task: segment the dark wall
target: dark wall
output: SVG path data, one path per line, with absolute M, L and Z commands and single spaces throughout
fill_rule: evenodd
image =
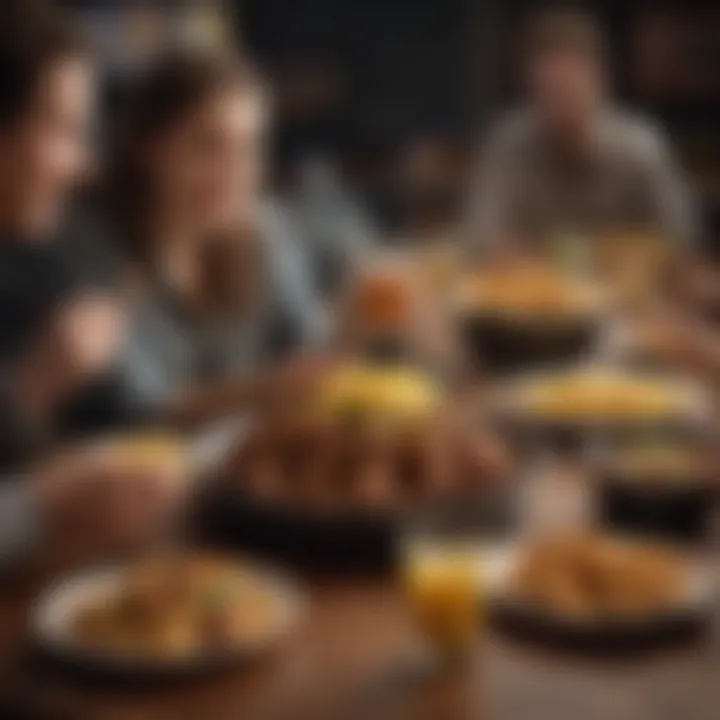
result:
M 382 140 L 392 139 L 428 129 L 461 129 L 468 120 L 468 65 L 467 0 L 302 0 L 245 0 L 239 7 L 244 42 L 270 66 L 283 72 L 308 60 L 333 65 L 341 77 L 345 118 L 357 133 Z

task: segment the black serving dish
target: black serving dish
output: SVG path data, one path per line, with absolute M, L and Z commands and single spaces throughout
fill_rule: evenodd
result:
M 709 407 L 694 389 L 678 384 L 678 389 L 685 396 L 674 411 L 660 414 L 632 415 L 555 415 L 536 411 L 523 400 L 524 389 L 546 374 L 541 371 L 518 376 L 496 387 L 490 405 L 489 415 L 494 425 L 516 451 L 522 454 L 539 451 L 575 455 L 584 455 L 602 448 L 614 448 L 636 446 L 649 441 L 676 444 L 702 442 L 708 434 Z M 546 376 L 552 377 L 554 370 Z
M 561 614 L 512 596 L 507 590 L 507 580 L 517 560 L 519 545 L 499 553 L 501 561 L 495 560 L 495 569 L 489 569 L 489 618 L 497 629 L 517 639 L 553 647 L 561 650 L 605 654 L 619 654 L 652 651 L 677 644 L 699 640 L 705 636 L 712 619 L 714 596 L 714 576 L 711 565 L 688 559 L 686 583 L 683 594 L 677 605 L 662 610 L 624 616 L 609 616 L 585 617 Z
M 649 617 L 617 622 L 573 623 L 565 619 L 544 614 L 531 608 L 510 604 L 496 603 L 491 606 L 490 615 L 493 625 L 502 632 L 518 640 L 550 646 L 563 651 L 606 655 L 620 655 L 649 652 L 700 640 L 705 637 L 710 623 L 710 613 L 691 609 L 683 609 L 663 617 Z
M 199 529 L 202 540 L 225 548 L 238 549 L 312 572 L 351 573 L 382 573 L 394 569 L 401 538 L 416 518 L 424 515 L 428 510 L 427 504 L 410 507 L 401 511 L 377 511 L 336 512 L 313 510 L 290 504 L 275 503 L 253 497 L 222 478 L 209 487 L 201 503 Z M 465 499 L 440 504 L 450 513 L 455 505 L 465 510 L 470 506 L 477 511 L 478 523 L 493 530 L 509 527 L 514 510 L 511 482 L 481 489 Z M 431 510 L 438 511 L 438 503 Z
M 460 321 L 461 334 L 469 357 L 474 364 L 493 374 L 504 374 L 546 366 L 550 367 L 567 364 L 590 355 L 596 344 L 601 328 L 601 321 L 596 315 L 538 318 L 516 318 L 476 312 L 462 314 Z
M 621 532 L 655 536 L 673 541 L 688 542 L 698 542 L 706 538 L 709 532 L 715 507 L 716 492 L 715 479 L 709 473 L 703 476 L 668 478 L 655 477 L 651 474 L 631 478 L 616 469 L 606 467 L 600 471 L 597 483 L 598 508 L 601 522 L 608 527 Z

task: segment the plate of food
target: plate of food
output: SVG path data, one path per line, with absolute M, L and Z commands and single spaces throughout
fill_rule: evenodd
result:
M 169 675 L 213 669 L 242 659 L 248 659 L 277 645 L 294 627 L 301 609 L 300 595 L 294 584 L 283 576 L 262 566 L 217 556 L 169 553 L 137 561 L 127 566 L 84 572 L 61 582 L 42 595 L 34 611 L 32 625 L 34 639 L 44 654 L 84 670 L 141 676 Z
M 624 440 L 633 435 L 644 437 L 661 433 L 668 437 L 689 433 L 693 434 L 704 428 L 711 411 L 706 400 L 696 385 L 676 376 L 593 365 L 587 365 L 541 373 L 527 374 L 502 385 L 491 404 L 499 420 L 521 435 L 574 443 L 583 442 L 593 433 L 601 434 L 604 438 L 619 434 Z
M 353 363 L 334 368 L 306 402 L 255 418 L 228 455 L 209 501 L 205 524 L 215 537 L 294 561 L 328 562 L 335 567 L 387 564 L 392 561 L 395 533 L 408 514 L 428 505 L 468 501 L 504 494 L 504 479 L 511 472 L 512 464 L 503 442 L 489 430 L 475 428 L 468 417 L 452 408 L 447 393 L 432 376 L 408 367 Z
M 681 636 L 702 629 L 711 616 L 715 587 L 712 567 L 671 546 L 617 535 L 585 531 L 568 531 L 539 538 L 502 550 L 492 560 L 491 604 L 493 616 L 502 627 L 534 637 L 578 646 L 605 648 L 638 647 Z
M 474 359 L 492 372 L 508 372 L 530 367 L 570 362 L 588 355 L 593 351 L 602 331 L 609 302 L 607 295 L 599 285 L 587 279 L 563 275 L 545 266 L 534 264 L 522 264 L 474 274 L 460 283 L 455 305 L 467 347 Z

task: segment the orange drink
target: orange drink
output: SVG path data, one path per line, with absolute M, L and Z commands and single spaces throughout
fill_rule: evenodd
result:
M 427 545 L 418 541 L 406 549 L 403 573 L 410 610 L 420 632 L 441 654 L 453 656 L 466 654 L 474 645 L 479 618 L 481 594 L 477 549 L 467 544 Z

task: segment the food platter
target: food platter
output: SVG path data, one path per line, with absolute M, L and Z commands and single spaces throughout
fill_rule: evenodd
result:
M 45 658 L 81 672 L 134 679 L 149 678 L 171 678 L 215 670 L 225 666 L 253 659 L 277 646 L 293 629 L 300 616 L 303 604 L 301 594 L 294 583 L 283 575 L 260 565 L 237 564 L 238 577 L 244 582 L 250 580 L 261 592 L 264 605 L 262 623 L 231 641 L 211 647 L 183 648 L 182 653 L 175 647 L 159 653 L 156 649 L 117 647 L 108 644 L 88 642 L 79 632 L 78 623 L 85 612 L 109 607 L 124 585 L 127 567 L 117 567 L 89 570 L 72 576 L 49 588 L 39 599 L 31 614 L 31 637 L 36 647 Z
M 598 286 L 588 281 L 573 281 L 550 272 L 545 268 L 524 267 L 467 278 L 461 284 L 455 300 L 455 312 L 466 347 L 474 361 L 488 372 L 505 374 L 533 368 L 569 363 L 591 355 L 604 330 L 608 299 Z
M 254 553 L 312 570 L 344 572 L 389 570 L 394 566 L 399 538 L 412 520 L 431 508 L 446 507 L 449 512 L 456 503 L 478 507 L 489 524 L 498 525 L 509 524 L 514 510 L 512 482 L 508 479 L 473 489 L 462 496 L 440 502 L 430 499 L 388 507 L 321 507 L 259 496 L 249 490 L 251 485 L 244 483 L 243 473 L 219 462 L 216 473 L 205 486 L 201 499 L 200 522 L 202 538 L 223 547 L 248 549 Z
M 641 441 L 653 437 L 671 439 L 696 436 L 704 433 L 711 410 L 706 398 L 695 384 L 673 375 L 641 373 L 629 370 L 601 367 L 589 364 L 556 370 L 522 374 L 497 386 L 489 403 L 490 412 L 501 427 L 523 446 L 537 444 L 558 449 L 586 449 L 596 443 Z
M 487 551 L 482 563 L 488 587 L 491 619 L 499 629 L 519 638 L 550 644 L 559 648 L 595 651 L 628 651 L 649 649 L 697 637 L 705 630 L 712 616 L 715 589 L 715 581 L 711 566 L 696 558 L 683 554 L 677 590 L 672 600 L 663 606 L 644 609 L 635 608 L 630 612 L 566 612 L 519 595 L 513 587 L 518 569 L 531 546 L 528 542 L 519 542 Z M 623 538 L 616 541 L 632 547 L 634 540 Z M 665 551 L 666 546 L 654 546 L 660 552 Z
M 470 423 L 447 410 L 444 395 L 398 368 L 353 371 L 299 410 L 255 416 L 225 456 L 205 494 L 201 516 L 205 536 L 231 546 L 242 547 L 290 562 L 332 568 L 388 568 L 394 560 L 395 539 L 409 518 L 430 506 L 469 503 L 496 508 L 511 500 L 507 480 L 513 468 L 503 444 L 494 432 Z

